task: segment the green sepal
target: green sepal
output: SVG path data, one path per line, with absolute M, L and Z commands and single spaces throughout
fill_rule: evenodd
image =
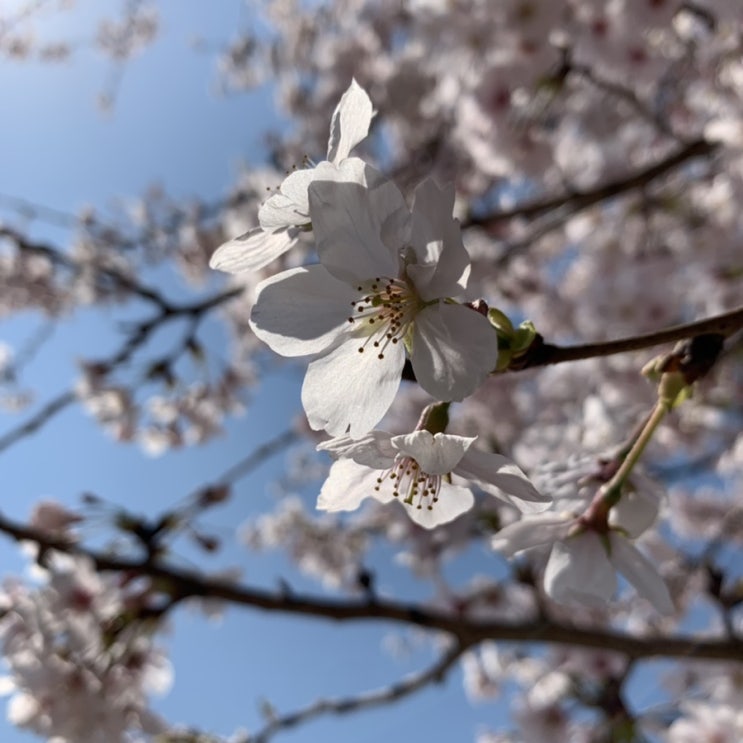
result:
M 515 332 L 514 328 L 509 318 L 501 311 L 496 308 L 489 308 L 487 317 L 489 321 L 498 332 L 499 336 L 502 334 L 509 339 L 513 337 Z
M 521 323 L 515 333 L 511 348 L 514 355 L 522 354 L 530 348 L 537 334 L 533 321 L 527 320 Z
M 676 371 L 664 373 L 661 377 L 658 388 L 659 398 L 671 409 L 676 407 L 691 397 L 692 391 L 691 387 L 687 382 L 682 372 Z

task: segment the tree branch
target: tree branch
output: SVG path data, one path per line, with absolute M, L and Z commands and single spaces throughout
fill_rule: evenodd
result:
M 526 354 L 516 360 L 509 369 L 513 371 L 617 354 L 640 350 L 701 335 L 718 335 L 727 337 L 743 328 L 743 306 L 725 313 L 702 320 L 675 326 L 650 333 L 611 341 L 571 346 L 561 346 L 545 343 L 539 340 L 533 344 Z
M 517 217 L 533 219 L 555 210 L 563 208 L 569 209 L 571 213 L 576 213 L 603 201 L 645 186 L 691 160 L 698 157 L 705 157 L 715 152 L 719 146 L 700 138 L 688 143 L 658 163 L 626 176 L 608 182 L 586 191 L 576 191 L 534 201 L 481 217 L 472 217 L 464 222 L 464 226 L 478 226 L 488 230 L 495 228 L 500 223 Z
M 325 714 L 342 715 L 392 703 L 405 698 L 433 683 L 441 683 L 448 672 L 467 649 L 466 645 L 456 644 L 444 654 L 430 667 L 407 677 L 386 687 L 349 697 L 334 699 L 321 699 L 297 711 L 276 717 L 269 722 L 262 730 L 247 739 L 246 743 L 266 743 L 279 731 L 293 727 Z
M 35 432 L 53 417 L 75 401 L 77 398 L 75 392 L 70 390 L 62 393 L 48 402 L 30 418 L 20 425 L 1 436 L 0 437 L 0 453 L 21 439 Z
M 674 637 L 654 636 L 642 637 L 616 631 L 589 628 L 542 618 L 525 621 L 482 621 L 427 606 L 377 598 L 345 599 L 298 595 L 286 590 L 276 592 L 213 579 L 195 572 L 166 565 L 152 558 L 136 559 L 115 556 L 81 546 L 61 537 L 53 536 L 0 515 L 0 531 L 17 542 L 34 541 L 44 550 L 54 550 L 87 558 L 93 562 L 98 570 L 121 572 L 131 576 L 150 577 L 164 599 L 161 607 L 152 609 L 152 616 L 161 616 L 182 601 L 191 598 L 217 599 L 235 605 L 298 616 L 323 618 L 343 622 L 382 620 L 444 632 L 456 639 L 460 645 L 470 647 L 486 640 L 533 643 L 546 643 L 600 649 L 609 648 L 634 660 L 663 657 L 685 659 L 707 659 L 743 663 L 743 641 L 736 638 L 708 639 L 688 635 Z
M 264 461 L 285 448 L 299 440 L 300 436 L 297 430 L 287 429 L 272 439 L 264 443 L 237 462 L 224 472 L 213 484 L 215 486 L 231 484 L 243 477 Z

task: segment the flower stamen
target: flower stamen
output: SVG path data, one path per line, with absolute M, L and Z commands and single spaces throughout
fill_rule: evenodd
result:
M 356 325 L 360 332 L 367 337 L 358 350 L 362 354 L 370 341 L 379 359 L 383 359 L 385 351 L 390 344 L 397 344 L 405 335 L 420 308 L 420 299 L 408 282 L 402 279 L 383 277 L 378 277 L 356 287 L 362 296 L 358 299 L 351 302 L 353 313 L 347 319 L 350 324 Z
M 434 504 L 438 501 L 442 478 L 442 475 L 431 475 L 421 470 L 419 463 L 410 457 L 402 457 L 397 459 L 392 467 L 377 478 L 377 483 L 374 489 L 379 493 L 386 480 L 390 481 L 393 496 L 398 499 L 402 494 L 402 503 L 418 509 L 432 510 Z

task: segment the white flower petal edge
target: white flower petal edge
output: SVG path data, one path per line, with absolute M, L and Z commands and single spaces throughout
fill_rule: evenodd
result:
M 468 454 L 474 438 L 418 430 L 408 435 L 394 436 L 379 430 L 355 440 L 345 435 L 318 445 L 318 449 L 327 451 L 341 462 L 352 462 L 354 466 L 374 475 L 374 480 L 364 479 L 365 486 L 371 484 L 366 495 L 386 502 L 395 498 L 405 505 L 410 518 L 421 526 L 429 529 L 452 520 L 471 508 L 475 503 L 473 491 L 460 482 L 453 484 L 452 477 L 462 478 L 458 465 Z M 350 497 L 345 483 L 340 481 L 336 470 L 331 483 L 324 484 L 318 507 L 324 510 L 336 510 L 335 501 L 342 504 L 359 502 L 358 492 Z M 352 472 L 357 480 L 362 476 L 346 465 L 342 472 Z M 503 458 L 498 455 L 493 455 L 500 465 Z
M 466 290 L 470 272 L 470 257 L 462 241 L 459 223 L 452 215 L 455 199 L 454 185 L 450 184 L 442 189 L 431 179 L 426 179 L 416 188 L 411 217 L 411 243 L 417 258 L 418 266 L 411 266 L 411 275 L 422 298 L 426 301 L 444 296 L 456 297 Z
M 362 282 L 377 277 L 397 277 L 400 272 L 400 244 L 387 245 L 382 239 L 382 228 L 384 223 L 395 214 L 408 213 L 403 196 L 393 182 L 381 180 L 370 187 L 349 183 L 341 184 L 327 180 L 314 182 L 308 191 L 318 254 L 321 262 L 327 270 L 338 278 L 349 283 Z
M 524 513 L 530 514 L 543 511 L 550 507 L 553 502 L 550 496 L 541 494 L 534 486 L 525 474 L 513 462 L 502 455 L 484 452 L 473 448 L 468 450 L 458 468 L 459 474 L 474 482 L 480 488 L 488 493 L 504 500 L 517 508 Z
M 566 513 L 542 513 L 512 523 L 501 529 L 491 541 L 491 547 L 508 557 L 512 557 L 520 552 L 534 547 L 551 544 L 566 537 L 572 521 L 572 514 Z
M 428 508 L 420 503 L 411 507 L 406 507 L 408 515 L 415 523 L 429 530 L 452 521 L 472 508 L 475 501 L 474 495 L 470 489 L 444 482 L 442 483 L 438 502 L 434 508 Z
M 367 165 L 358 158 L 349 158 L 350 151 L 367 136 L 373 114 L 371 101 L 364 90 L 353 80 L 335 109 L 331 122 L 327 161 L 323 161 L 313 168 L 296 171 L 285 178 L 279 188 L 279 192 L 270 197 L 259 209 L 258 218 L 260 226 L 221 245 L 212 256 L 209 264 L 211 268 L 231 273 L 262 269 L 296 244 L 300 227 L 310 222 L 309 213 L 308 186 L 315 180 L 337 180 L 366 184 Z M 274 239 L 271 235 L 282 235 Z
M 351 459 L 358 464 L 377 469 L 387 469 L 391 467 L 398 452 L 391 444 L 391 434 L 381 431 L 372 431 L 357 440 L 347 436 L 339 436 L 317 445 L 317 450 L 327 451 L 336 459 L 346 457 Z
M 288 228 L 272 233 L 266 233 L 259 226 L 238 237 L 223 243 L 212 255 L 209 262 L 210 268 L 234 274 L 250 271 L 259 270 L 270 263 L 289 249 L 296 242 L 298 231 L 294 228 Z
M 309 196 L 309 187 L 316 181 L 354 183 L 366 185 L 368 176 L 371 183 L 378 183 L 379 173 L 358 158 L 349 158 L 337 166 L 327 161 L 320 162 L 314 168 L 299 170 L 292 173 L 282 182 L 279 192 L 270 197 L 260 208 L 258 214 L 260 226 L 264 231 L 273 232 L 291 226 L 301 227 L 311 223 Z
M 675 611 L 667 586 L 652 563 L 628 540 L 616 532 L 610 532 L 609 559 L 616 569 L 632 584 L 639 594 L 648 600 L 662 614 L 671 614 Z
M 327 350 L 340 337 L 346 332 L 348 311 L 352 300 L 356 295 L 348 285 L 335 279 L 322 266 L 314 265 L 287 270 L 267 279 L 256 286 L 256 302 L 251 311 L 250 326 L 256 336 L 277 353 L 288 357 L 309 355 Z
M 615 593 L 617 585 L 616 575 L 599 536 L 591 532 L 586 532 L 555 543 L 546 567 L 544 578 L 545 592 L 558 603 L 569 603 L 574 602 L 597 607 L 605 606 Z
M 424 472 L 433 475 L 443 475 L 453 472 L 476 438 L 441 434 L 433 434 L 425 430 L 420 430 L 406 435 L 396 436 L 391 439 L 391 446 L 404 455 L 408 456 L 417 461 Z
M 362 466 L 349 459 L 340 459 L 331 466 L 328 477 L 322 487 L 317 503 L 318 510 L 334 512 L 356 510 L 364 499 L 371 496 L 382 502 L 387 502 L 395 498 L 391 492 L 374 491 L 378 474 L 376 470 Z
M 479 313 L 462 305 L 439 302 L 424 309 L 418 313 L 413 332 L 411 360 L 418 384 L 436 399 L 444 401 L 461 401 L 473 393 L 495 368 L 498 356 L 497 336 L 487 319 Z
M 328 353 L 309 364 L 302 389 L 302 402 L 310 426 L 316 430 L 323 429 L 332 435 L 342 435 L 349 431 L 351 437 L 359 438 L 372 429 L 382 418 L 389 408 L 399 387 L 405 354 L 402 344 L 390 346 L 381 360 L 371 347 L 368 352 L 359 353 L 359 348 L 363 348 L 363 343 L 354 337 L 338 345 Z
M 331 118 L 330 133 L 328 145 L 327 160 L 336 164 L 347 157 L 352 149 L 364 139 L 368 134 L 373 115 L 372 103 L 367 93 L 353 78 L 352 82 L 341 98 Z

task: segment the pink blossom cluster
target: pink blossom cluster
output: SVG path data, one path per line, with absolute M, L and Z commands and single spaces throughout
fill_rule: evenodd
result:
M 731 334 L 713 371 L 695 384 L 693 398 L 672 410 L 654 434 L 617 501 L 600 513 L 601 498 L 658 393 L 638 372 L 658 350 L 644 349 L 521 371 L 514 345 L 519 321 L 529 319 L 546 343 L 579 344 L 633 336 L 735 310 L 743 297 L 743 77 L 740 3 L 729 0 L 556 0 L 349 0 L 321 3 L 275 0 L 262 5 L 270 34 L 236 33 L 220 62 L 221 82 L 230 95 L 269 81 L 293 127 L 271 139 L 271 166 L 246 167 L 224 199 L 185 204 L 156 188 L 108 215 L 91 208 L 78 217 L 63 248 L 46 242 L 16 222 L 0 226 L 0 314 L 36 311 L 55 323 L 100 306 L 125 316 L 118 351 L 81 351 L 73 397 L 116 441 L 136 442 L 152 455 L 203 443 L 222 432 L 224 421 L 249 407 L 248 393 L 278 366 L 267 347 L 303 370 L 301 433 L 313 450 L 277 487 L 277 508 L 244 526 L 241 539 L 251 550 L 282 549 L 304 575 L 343 595 L 374 595 L 367 562 L 384 554 L 431 587 L 431 607 L 466 620 L 528 624 L 539 639 L 540 621 L 653 642 L 704 625 L 698 636 L 724 641 L 740 633 L 739 557 L 743 535 L 743 379 L 739 332 Z M 743 738 L 739 673 L 733 663 L 687 660 L 657 682 L 663 701 L 623 693 L 636 681 L 622 649 L 483 644 L 462 657 L 465 689 L 479 701 L 512 693 L 511 728 L 481 732 L 482 743 L 618 740 L 631 735 L 672 743 Z M 97 637 L 123 611 L 121 588 L 80 561 L 76 569 L 54 562 L 38 591 L 15 583 L 7 589 L 3 641 L 10 668 L 13 720 L 41 734 L 84 741 L 77 724 L 93 715 L 109 741 L 158 730 L 144 696 L 166 667 L 149 636 L 127 628 L 110 647 Z M 18 384 L 25 353 L 2 346 L 0 400 L 25 401 L 32 394 Z M 155 281 L 161 268 L 186 279 L 188 295 L 175 301 Z M 456 580 L 454 567 L 475 553 L 479 570 Z M 68 708 L 52 702 L 64 683 L 76 691 Z M 72 584 L 88 597 L 85 613 L 69 604 Z M 496 308 L 513 323 L 510 337 L 488 311 Z M 214 267 L 231 274 L 216 295 Z M 143 42 L 155 28 L 145 15 L 138 31 Z M 173 330 L 173 344 L 161 344 L 165 326 Z M 115 49 L 115 25 L 105 43 Z
M 0 625 L 0 637 L 9 672 L 4 679 L 4 692 L 12 695 L 8 707 L 8 719 L 18 726 L 62 743 L 126 743 L 162 732 L 168 727 L 149 707 L 147 696 L 151 692 L 163 693 L 169 688 L 171 680 L 170 665 L 163 652 L 153 643 L 152 627 L 134 618 L 145 597 L 120 585 L 115 577 L 104 578 L 88 560 L 56 554 L 47 556 L 45 569 L 39 571 L 40 584 L 30 588 L 17 581 L 8 582 L 2 595 L 3 615 Z

